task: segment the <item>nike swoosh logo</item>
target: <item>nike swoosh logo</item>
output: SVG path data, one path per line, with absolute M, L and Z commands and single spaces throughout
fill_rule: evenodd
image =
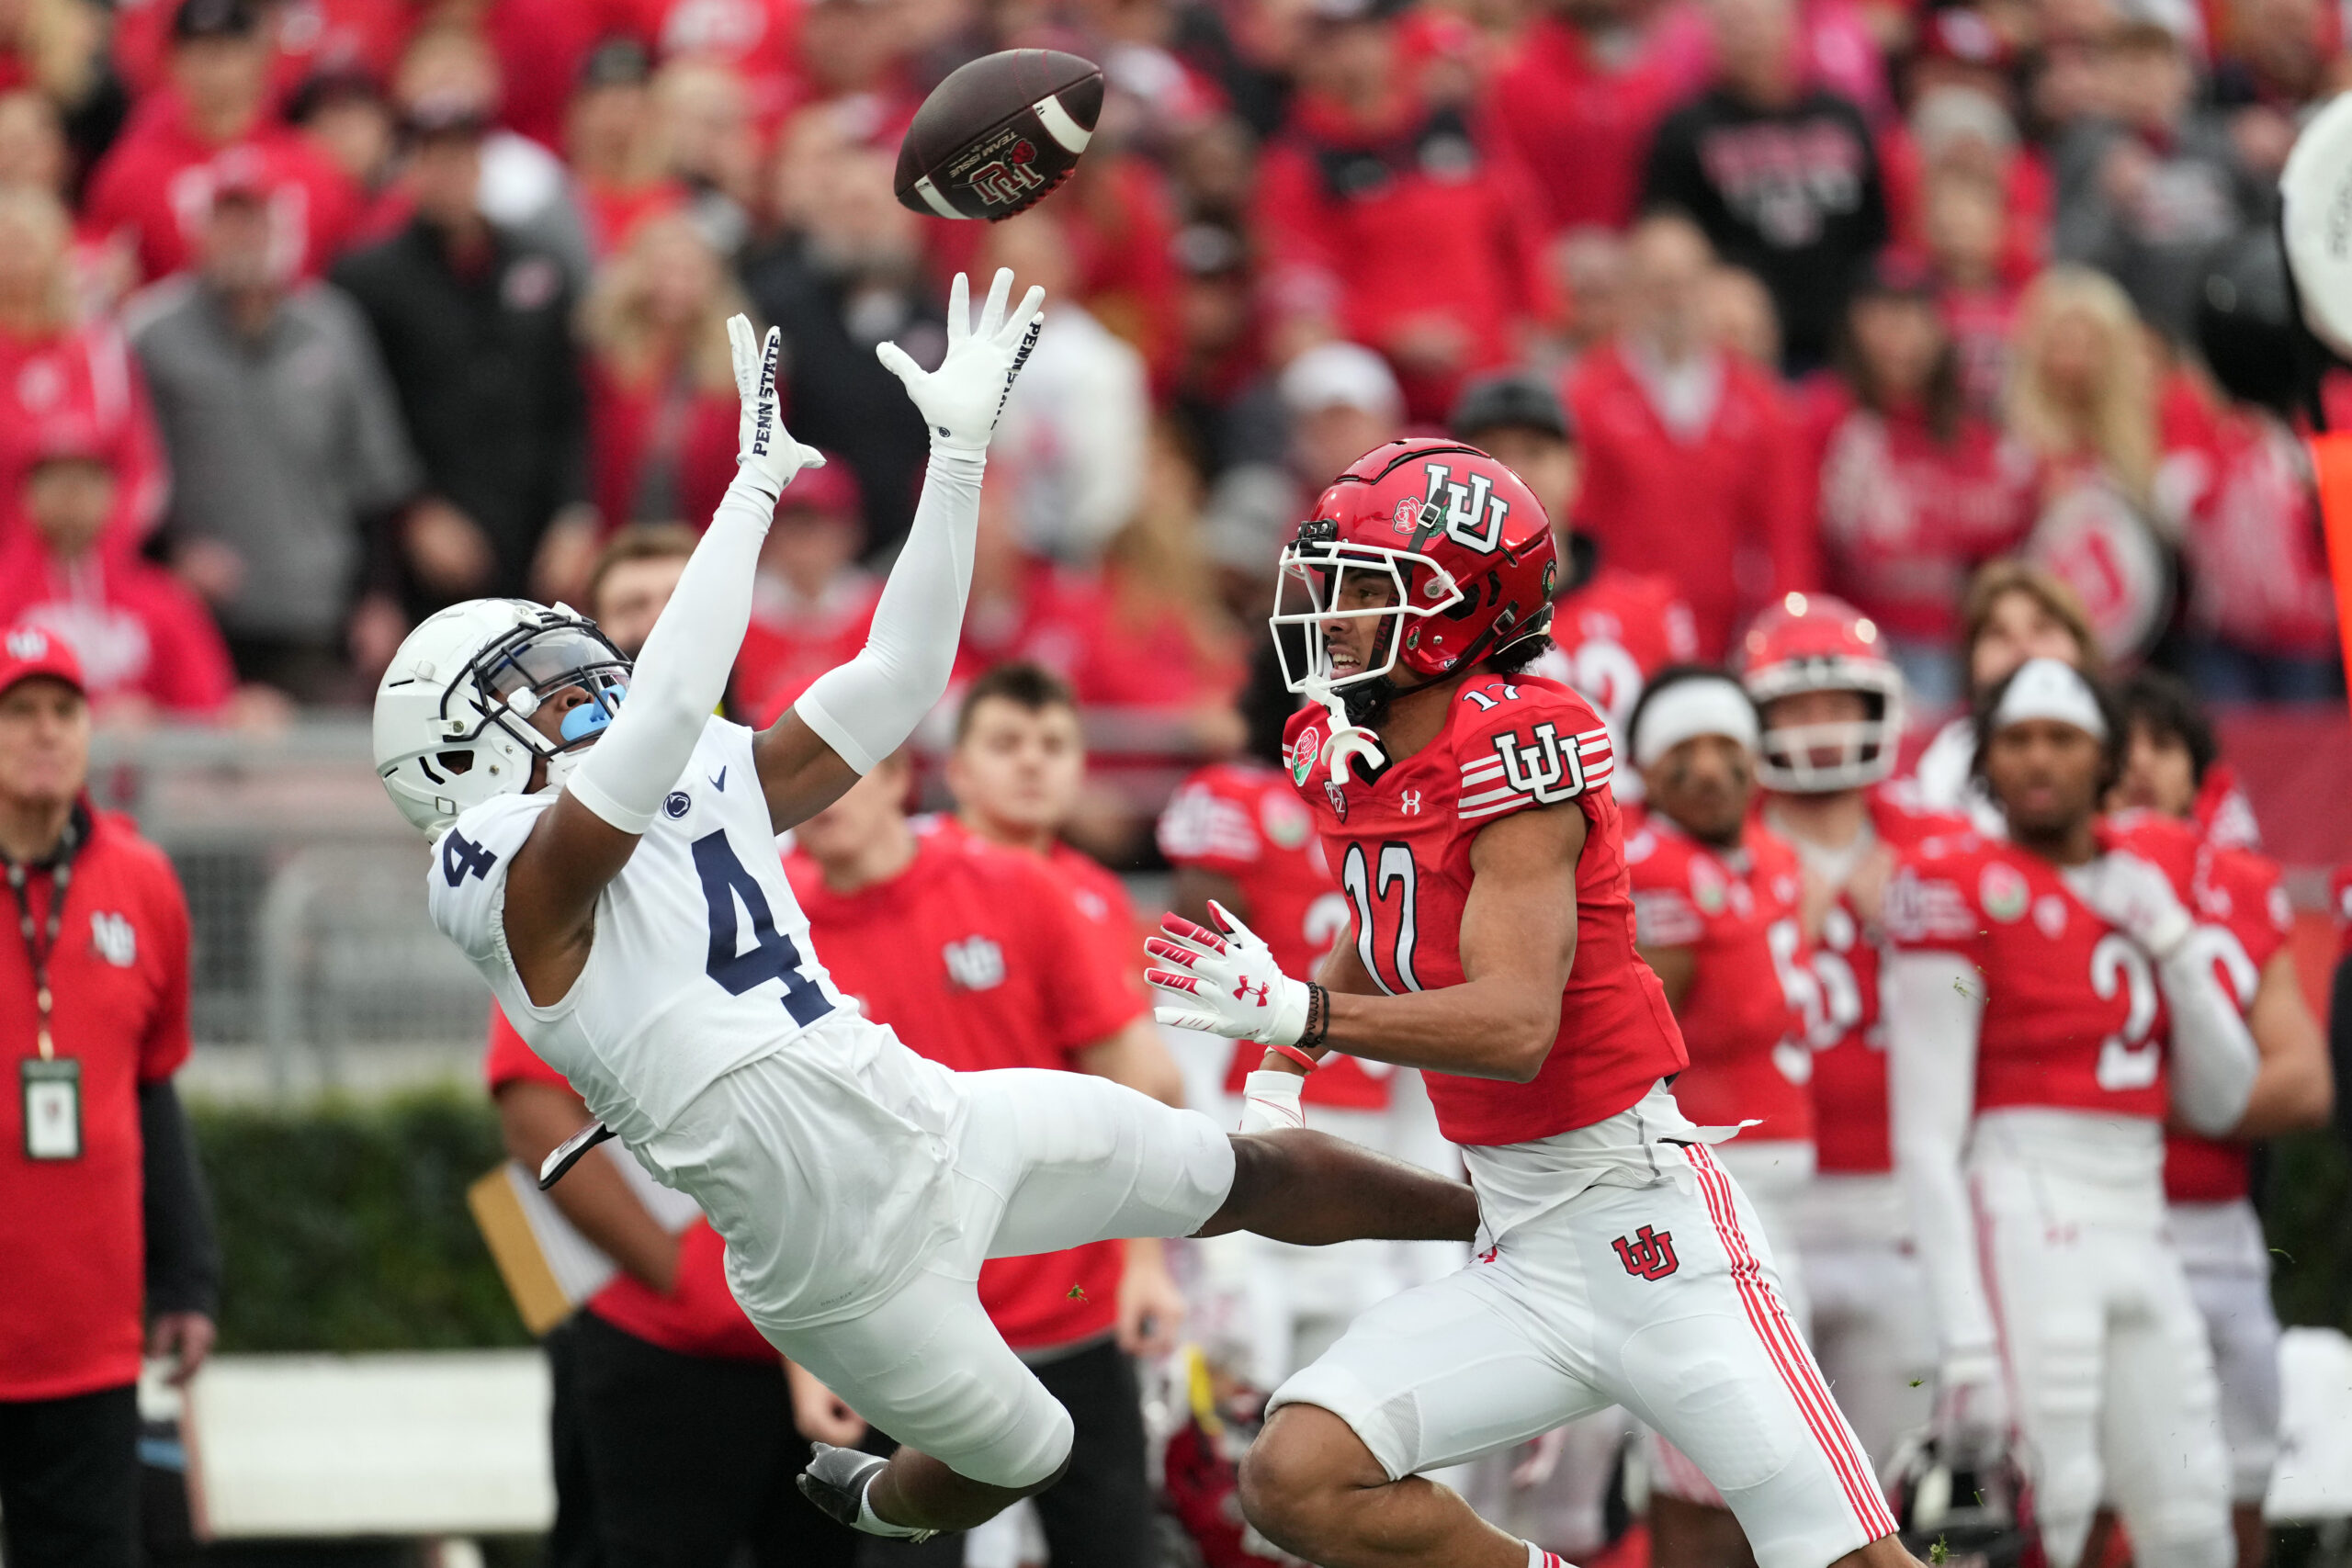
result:
M 728 769 L 723 766 L 718 774 L 712 779 L 714 789 L 723 791 Z

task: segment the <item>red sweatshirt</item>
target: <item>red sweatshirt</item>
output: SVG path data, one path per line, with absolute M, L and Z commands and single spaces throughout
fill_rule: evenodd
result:
M 317 276 L 342 247 L 357 215 L 358 199 L 346 176 L 297 132 L 273 122 L 258 122 L 246 135 L 219 145 L 200 139 L 176 109 L 158 105 L 159 113 L 141 115 L 97 165 L 82 211 L 85 228 L 99 235 L 125 234 L 134 243 L 143 277 L 156 279 L 189 266 L 217 186 L 226 179 L 266 186 L 276 250 L 292 275 Z
M 1616 343 L 1598 346 L 1571 372 L 1563 389 L 1584 438 L 1586 470 L 1575 526 L 1598 541 L 1604 558 L 1621 569 L 1663 575 L 1676 583 L 1692 611 L 1702 659 L 1719 660 L 1745 614 L 1789 591 L 1817 587 L 1820 578 L 1815 525 L 1807 511 L 1799 435 L 1776 384 L 1736 356 L 1723 355 L 1720 394 L 1707 424 L 1687 442 L 1668 430 Z

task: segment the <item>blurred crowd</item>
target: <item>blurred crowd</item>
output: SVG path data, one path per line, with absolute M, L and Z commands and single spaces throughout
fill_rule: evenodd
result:
M 2302 115 L 2346 75 L 2341 14 L 2320 0 L 254 0 L 0 1 L 0 625 L 40 624 L 77 648 L 102 723 L 193 718 L 270 726 L 301 705 L 357 703 L 406 626 L 441 604 L 488 593 L 580 600 L 596 551 L 628 524 L 703 523 L 732 471 L 735 414 L 723 322 L 738 310 L 785 333 L 791 429 L 837 459 L 787 493 L 767 555 L 737 705 L 760 720 L 856 645 L 922 477 L 922 422 L 871 351 L 887 338 L 935 363 L 952 272 L 1005 265 L 1050 291 L 1049 324 L 998 434 L 965 640 L 971 671 L 1019 656 L 1069 676 L 1085 705 L 1158 710 L 1200 750 L 1237 745 L 1236 693 L 1281 544 L 1326 481 L 1373 443 L 1412 429 L 1534 441 L 1552 457 L 1540 496 L 1576 538 L 1576 585 L 1614 571 L 1644 606 L 1616 642 L 1671 637 L 1677 657 L 1719 658 L 1752 613 L 1792 590 L 1832 589 L 1875 620 L 1928 707 L 1962 695 L 1951 651 L 1971 573 L 2011 555 L 2053 570 L 2084 601 L 2108 660 L 2154 660 L 2219 700 L 2307 700 L 2341 689 L 2324 556 L 2293 400 L 2230 367 L 2264 355 L 2229 296 L 2275 221 L 2275 179 Z M 891 195 L 897 141 L 926 91 L 960 62 L 1033 43 L 1100 61 L 1110 86 L 1093 149 L 1051 202 L 992 227 L 918 216 Z

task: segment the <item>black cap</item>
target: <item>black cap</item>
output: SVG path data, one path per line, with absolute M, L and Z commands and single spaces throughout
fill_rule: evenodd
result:
M 261 20 L 254 0 L 183 0 L 174 17 L 172 34 L 175 40 L 223 38 L 251 38 L 259 35 Z
M 1476 378 L 1464 386 L 1447 422 L 1453 437 L 1474 443 L 1482 433 L 1503 426 L 1539 430 L 1570 443 L 1577 438 L 1569 415 L 1555 388 L 1546 378 L 1532 371 L 1511 370 Z
M 619 86 L 645 85 L 652 74 L 652 63 L 647 50 L 635 39 L 625 37 L 611 37 L 598 43 L 583 59 L 578 76 L 578 87 L 583 90 Z

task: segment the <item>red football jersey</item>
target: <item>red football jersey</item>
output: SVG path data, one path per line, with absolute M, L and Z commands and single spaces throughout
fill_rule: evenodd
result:
M 1116 1033 L 1136 1015 L 1136 999 L 1123 974 L 1086 956 L 1098 952 L 1067 889 L 1047 862 L 964 835 L 922 834 L 916 859 L 898 876 L 844 896 L 828 889 L 814 861 L 797 852 L 786 856 L 785 866 L 835 984 L 910 1048 L 959 1072 L 1015 1067 L 1073 1069 L 1077 1053 Z M 979 1278 L 980 1300 L 1006 1341 L 1016 1348 L 1042 1348 L 1089 1338 L 1113 1327 L 1124 1258 L 1123 1243 L 1101 1242 L 1058 1253 L 987 1261 Z
M 1693 614 L 1670 579 L 1604 566 L 1556 601 L 1551 630 L 1553 645 L 1533 666 L 1535 672 L 1571 687 L 1595 707 L 1611 727 L 1612 738 L 1622 742 L 1624 728 L 1650 677 L 1665 666 L 1696 660 L 1699 651 Z
M 1634 952 L 1634 916 L 1619 807 L 1608 787 L 1614 755 L 1600 715 L 1572 690 L 1539 676 L 1467 683 L 1454 697 L 1444 730 L 1416 755 L 1337 785 L 1318 758 L 1329 721 L 1312 708 L 1292 717 L 1286 731 L 1294 786 L 1306 802 L 1351 903 L 1356 953 L 1387 994 L 1457 986 L 1464 979 L 1457 938 L 1472 882 L 1471 844 L 1487 824 L 1521 809 L 1574 801 L 1589 824 L 1577 872 L 1577 945 L 1555 1043 L 1538 1077 L 1525 1085 L 1430 1072 L 1425 1077 L 1444 1135 L 1454 1144 L 1497 1145 L 1536 1140 L 1599 1122 L 1631 1107 L 1658 1080 L 1688 1066 L 1679 1032 L 1656 976 Z
M 2075 896 L 2056 867 L 2010 842 L 1973 838 L 1929 840 L 1905 857 L 1886 897 L 1885 923 L 1894 948 L 1952 953 L 1971 964 L 1986 989 L 1977 1055 L 1975 1109 L 2039 1106 L 2164 1120 L 2168 1108 L 2165 1066 L 2168 1018 L 2153 964 L 2140 947 L 2104 921 Z M 2101 827 L 2102 844 L 2139 854 L 2170 874 L 2184 902 L 2189 899 L 2198 845 L 2188 828 L 2170 820 L 2136 817 Z
M 1741 850 L 1730 852 L 1702 842 L 1659 814 L 1638 818 L 1625 842 L 1640 945 L 1693 949 L 1694 973 L 1677 1012 L 1690 1065 L 1672 1088 L 1684 1114 L 1703 1126 L 1759 1122 L 1744 1135 L 1752 1140 L 1812 1141 L 1815 1118 L 1808 1083 L 1813 1061 L 1804 1038 L 1815 982 L 1807 964 L 1800 917 L 1801 869 L 1787 843 L 1754 821 L 1746 825 Z
M 705 1358 L 775 1362 L 780 1356 L 751 1323 L 733 1296 L 724 1273 L 724 1244 L 704 1217 L 697 1214 L 679 1235 L 679 1255 L 672 1291 L 665 1295 L 625 1271 L 617 1271 L 583 1308 L 629 1335 L 676 1353 Z M 548 1084 L 573 1093 L 564 1077 L 539 1058 L 493 1001 L 484 1066 L 487 1086 L 494 1095 L 505 1084 L 520 1081 Z
M 1811 951 L 1811 964 L 1818 984 L 1819 1008 L 1808 1021 L 1813 1066 L 1812 1089 L 1818 1169 L 1840 1174 L 1886 1173 L 1893 1169 L 1884 1033 L 1880 1016 L 1880 933 L 1867 927 L 1842 889 L 1824 918 L 1823 928 Z M 1871 829 L 1877 840 L 1902 855 L 1930 838 L 1965 836 L 1971 829 L 1962 816 L 1906 809 L 1883 785 L 1867 792 Z
M 2245 851 L 2215 847 L 2210 840 L 2201 849 L 2195 872 L 2195 910 L 2199 919 L 2227 934 L 2219 968 L 2242 1009 L 2251 1008 L 2264 966 L 2287 944 L 2294 917 L 2277 863 Z M 2165 1181 L 2166 1196 L 2171 1201 L 2220 1202 L 2246 1198 L 2252 1190 L 2248 1145 L 2173 1130 L 2166 1138 Z
M 1176 791 L 1159 822 L 1158 844 L 1171 864 L 1196 868 L 1230 877 L 1247 902 L 1246 920 L 1266 942 L 1285 974 L 1306 978 L 1351 929 L 1348 903 L 1330 870 L 1314 823 L 1281 769 L 1245 760 L 1213 764 L 1191 775 Z M 1392 1066 L 1335 1054 L 1305 1080 L 1301 1099 L 1310 1103 L 1374 1110 L 1386 1107 Z M 1246 1041 L 1236 1045 L 1226 1086 L 1229 1093 L 1241 1094 L 1247 1075 L 1263 1060 L 1263 1048 Z

